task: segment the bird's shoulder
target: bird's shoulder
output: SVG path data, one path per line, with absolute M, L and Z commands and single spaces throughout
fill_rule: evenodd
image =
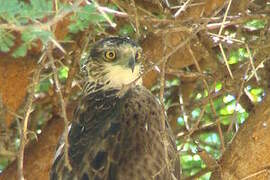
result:
M 163 150 L 162 138 L 160 134 L 162 130 L 162 109 L 160 104 L 156 97 L 148 90 L 141 86 L 136 86 L 131 88 L 121 97 L 115 96 L 115 92 L 101 92 L 87 96 L 83 96 L 74 114 L 74 119 L 71 125 L 68 136 L 69 142 L 69 157 L 73 170 L 69 175 L 75 175 L 80 178 L 84 176 L 93 177 L 116 179 L 120 177 L 129 176 L 134 170 L 125 170 L 125 166 L 131 169 L 143 170 L 145 164 L 141 164 L 146 161 L 153 163 L 152 166 L 163 159 L 161 155 Z M 56 159 L 55 166 L 63 164 L 64 159 L 62 151 Z M 169 151 L 175 154 L 174 139 L 169 139 Z M 151 173 L 158 170 L 153 168 L 147 172 Z

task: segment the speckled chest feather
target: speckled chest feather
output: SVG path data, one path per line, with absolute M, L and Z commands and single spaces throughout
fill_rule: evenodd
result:
M 174 140 L 168 126 L 165 133 L 169 143 L 168 148 L 170 167 L 165 166 L 165 160 L 164 145 L 162 139 L 162 135 L 161 108 L 158 102 L 150 92 L 141 86 L 137 86 L 127 91 L 123 97 L 120 98 L 116 95 L 118 90 L 101 90 L 83 97 L 75 113 L 75 118 L 72 124 L 69 134 L 69 157 L 72 167 L 72 171 L 68 171 L 64 164 L 63 152 L 55 160 L 51 175 L 52 180 L 64 179 L 93 180 L 147 180 L 151 179 L 158 180 L 171 180 L 180 179 L 180 175 L 179 160 L 177 154 Z

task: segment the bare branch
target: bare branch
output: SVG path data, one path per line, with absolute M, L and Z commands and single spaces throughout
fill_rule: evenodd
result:
M 226 151 L 225 150 L 225 146 L 224 139 L 220 123 L 220 119 L 217 114 L 216 110 L 214 106 L 213 99 L 211 98 L 208 100 L 210 101 L 211 109 L 214 115 L 217 119 L 217 125 L 219 137 L 220 137 L 221 147 L 222 152 Z M 188 48 L 193 60 L 197 70 L 198 70 L 199 73 L 202 73 L 201 69 L 191 48 L 190 47 Z M 210 92 L 210 90 L 209 86 L 207 82 L 204 77 L 203 81 L 204 85 L 208 92 Z
M 65 164 L 68 169 L 71 170 L 72 168 L 69 161 L 68 154 L 68 149 L 69 145 L 68 140 L 68 130 L 69 122 L 67 117 L 66 108 L 66 103 L 65 103 L 61 89 L 61 85 L 59 81 L 58 76 L 57 69 L 54 60 L 52 52 L 53 44 L 51 43 L 49 43 L 47 49 L 47 53 L 50 63 L 51 67 L 53 71 L 53 77 L 55 84 L 56 91 L 59 97 L 61 108 L 62 115 L 65 123 L 64 133 L 65 143 L 64 152 L 65 160 Z
M 32 106 L 34 98 L 35 88 L 37 85 L 39 81 L 40 74 L 42 67 L 43 66 L 39 66 L 35 71 L 33 75 L 32 82 L 29 91 L 29 96 L 28 96 L 25 108 L 25 114 L 21 126 L 19 126 L 20 136 L 20 144 L 18 156 L 18 176 L 20 180 L 24 180 L 23 169 L 24 153 L 24 149 L 27 142 L 27 129 L 30 115 L 32 111 Z M 43 56 L 44 55 L 40 56 L 43 57 Z

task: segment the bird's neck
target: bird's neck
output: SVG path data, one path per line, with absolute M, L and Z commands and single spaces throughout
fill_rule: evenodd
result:
M 88 96 L 95 97 L 99 94 L 107 94 L 110 96 L 108 97 L 116 96 L 114 97 L 119 97 L 118 95 L 121 90 L 122 89 L 116 88 L 114 88 L 109 86 L 105 83 L 93 81 L 89 81 L 85 83 L 83 90 L 83 95 L 84 97 Z M 106 98 L 106 96 L 103 97 Z
M 142 86 L 142 83 L 140 78 L 139 81 L 135 82 L 134 84 L 130 84 L 125 86 L 112 86 L 111 84 L 102 82 L 100 81 L 94 81 L 90 80 L 85 83 L 83 90 L 83 94 L 85 95 L 94 94 L 98 92 L 104 92 L 108 91 L 112 92 L 112 91 L 116 93 L 116 95 L 118 95 L 123 96 L 127 91 L 129 89 L 132 87 L 137 86 Z

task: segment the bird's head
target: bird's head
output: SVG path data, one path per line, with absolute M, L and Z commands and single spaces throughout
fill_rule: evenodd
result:
M 92 47 L 89 55 L 87 59 L 83 65 L 83 69 L 86 75 L 88 80 L 93 81 L 97 83 L 105 85 L 104 87 L 111 88 L 119 89 L 137 79 L 140 75 L 142 71 L 141 59 L 142 55 L 142 49 L 133 41 L 127 38 L 121 37 L 109 37 L 96 42 Z M 143 80 L 139 79 L 136 84 L 141 84 Z

